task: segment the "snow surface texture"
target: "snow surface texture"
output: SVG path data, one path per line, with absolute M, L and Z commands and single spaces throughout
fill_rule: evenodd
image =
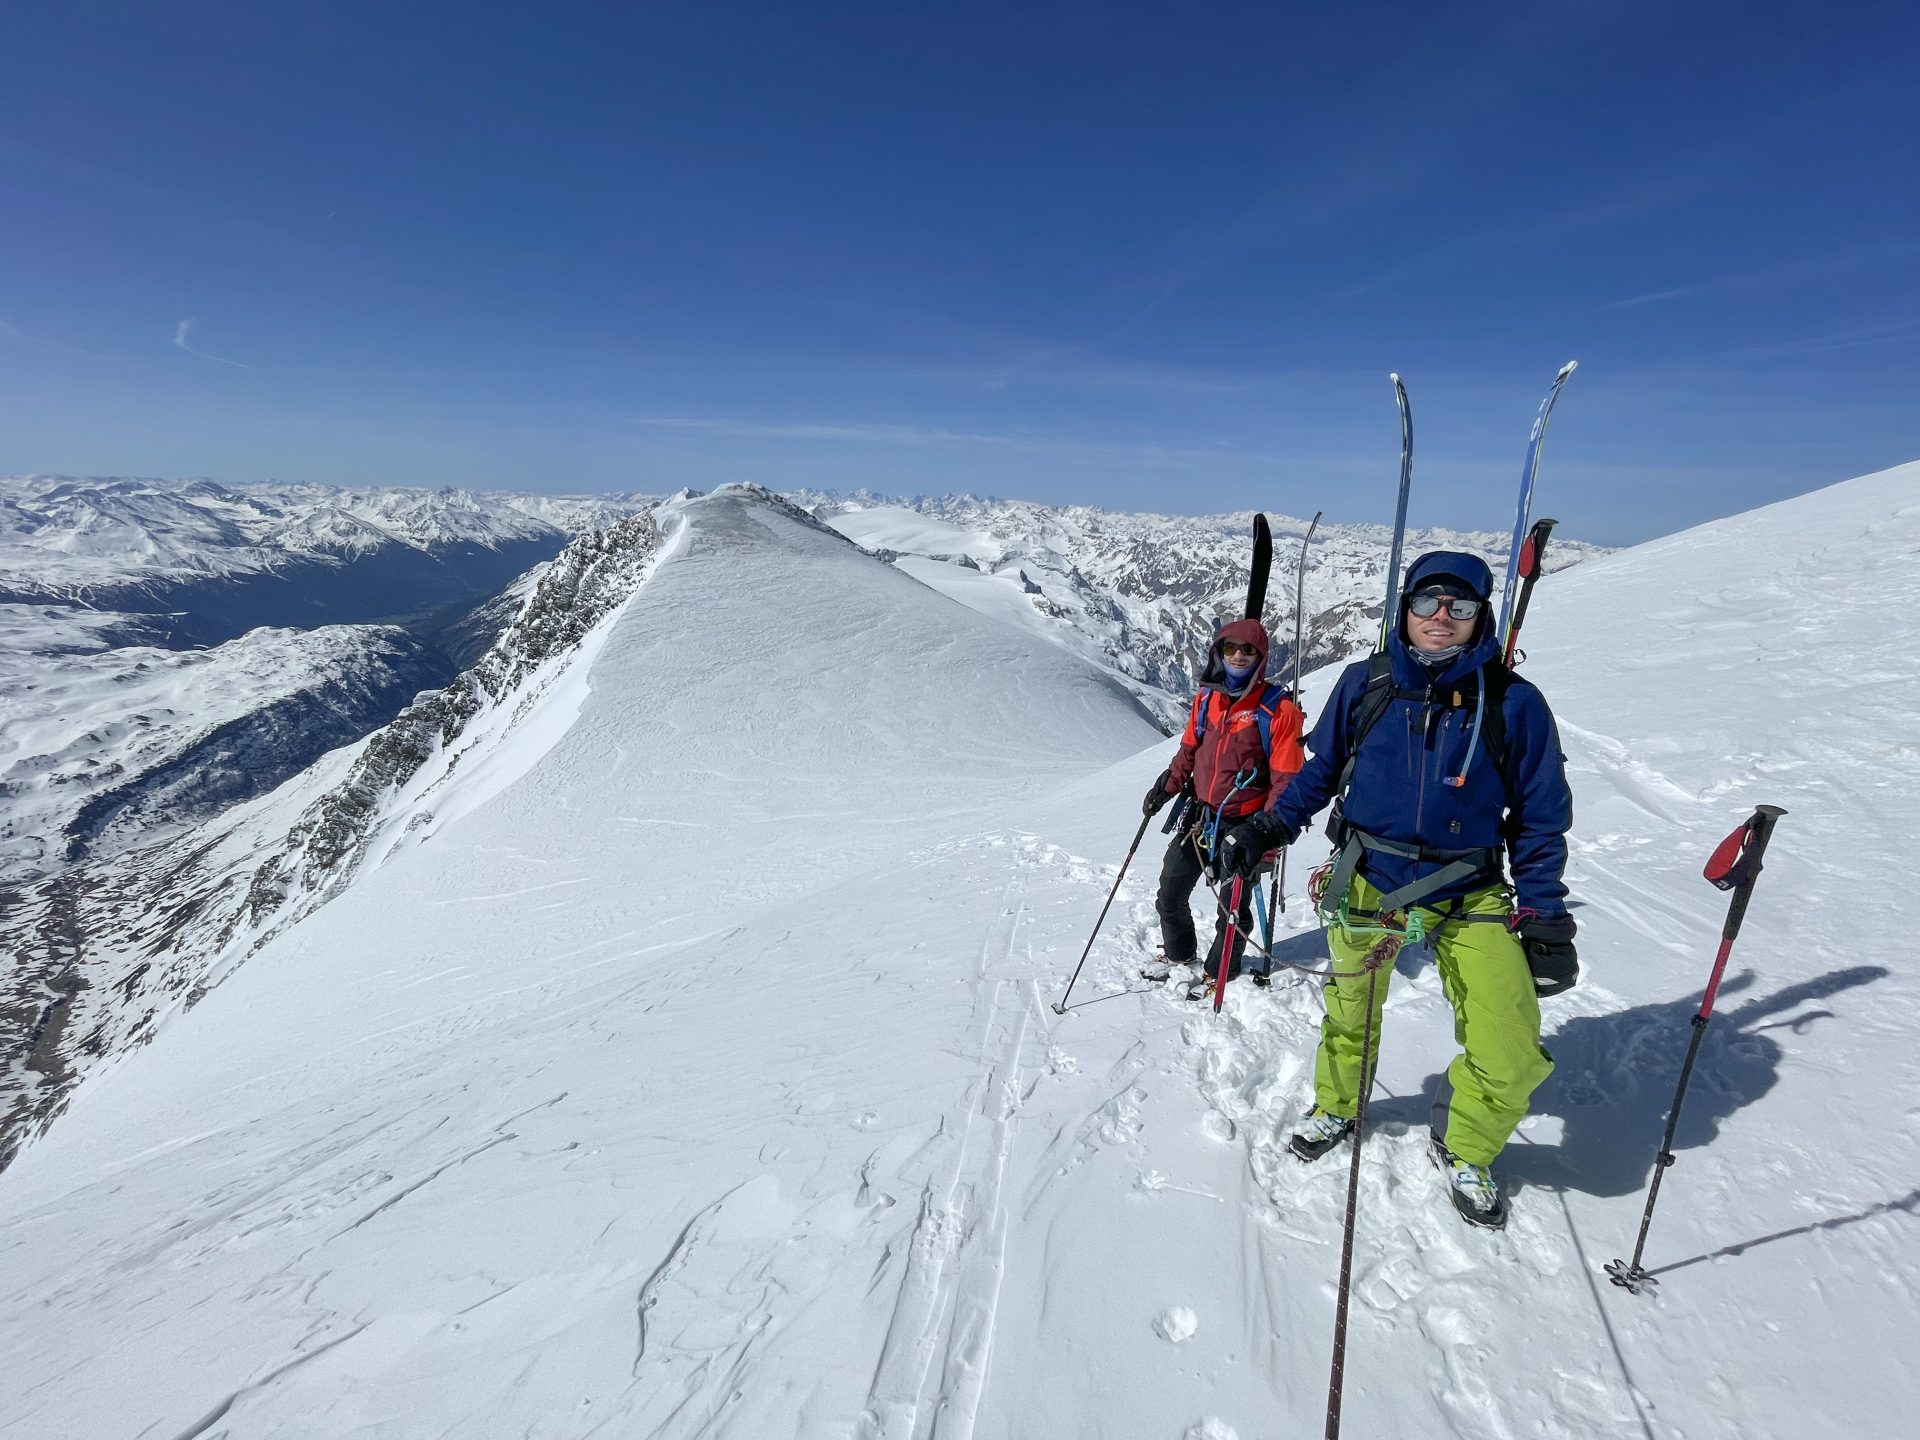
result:
M 955 600 L 1067 647 L 1124 679 L 1172 732 L 1180 728 L 1219 620 L 1238 618 L 1244 609 L 1252 515 L 1165 516 L 962 496 L 904 500 L 807 492 L 794 497 L 845 534 Z M 1391 534 L 1385 525 L 1321 525 L 1308 560 L 1302 665 L 1310 670 L 1371 647 L 1377 634 Z M 1294 632 L 1294 585 L 1299 545 L 1309 522 L 1272 516 L 1276 552 L 1263 616 L 1273 637 L 1272 674 L 1290 675 Z M 1408 557 L 1436 547 L 1482 555 L 1498 575 L 1504 573 L 1509 536 L 1423 529 L 1408 535 Z M 1547 553 L 1552 571 L 1607 552 L 1598 547 L 1558 537 Z
M 280 937 L 166 1035 L 82 1089 L 69 1115 L 0 1178 L 0 1410 L 32 1436 L 1258 1437 L 1319 1433 L 1346 1165 L 1299 1166 L 1281 1148 L 1303 1109 L 1319 1004 L 1311 981 L 1234 988 L 1219 1018 L 1136 979 L 1151 944 L 1157 833 L 1135 861 L 1067 1017 L 1050 1013 L 1167 751 L 1109 680 L 832 542 L 774 505 L 732 491 L 684 506 L 685 531 L 600 644 L 576 716 L 517 776 Z M 1920 1401 L 1915 1371 L 1920 1066 L 1897 880 L 1912 849 L 1920 691 L 1903 620 L 1920 596 L 1920 466 L 1909 466 L 1580 566 L 1537 596 L 1529 667 L 1560 713 L 1579 800 L 1572 871 L 1588 981 L 1546 1009 L 1558 1069 L 1500 1167 L 1515 1189 L 1513 1224 L 1498 1236 L 1462 1227 L 1425 1159 L 1425 1088 L 1452 1053 L 1451 1020 L 1430 968 L 1402 957 L 1364 1161 L 1345 1413 L 1351 1436 L 1897 1436 Z M 1647 1257 L 1661 1291 L 1629 1297 L 1597 1274 L 1630 1247 L 1650 1163 L 1726 903 L 1698 877 L 1706 852 L 1759 801 L 1787 806 L 1691 1090 Z M 1281 953 L 1304 962 L 1324 954 L 1294 900 Z

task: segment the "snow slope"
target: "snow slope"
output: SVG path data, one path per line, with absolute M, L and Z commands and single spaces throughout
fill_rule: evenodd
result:
M 82 1090 L 69 1115 L 0 1178 L 0 1408 L 34 1436 L 1268 1437 L 1320 1431 L 1345 1165 L 1298 1166 L 1279 1147 L 1302 1109 L 1319 999 L 1309 980 L 1235 991 L 1217 1019 L 1133 978 L 1150 944 L 1156 833 L 1135 862 L 1067 1017 L 1050 1013 L 1166 750 L 1107 676 L 912 583 L 766 501 L 727 491 L 685 506 L 686 530 L 596 654 L 576 721 L 512 783 L 375 870 L 261 953 L 166 1036 Z M 1402 957 L 1364 1169 L 1345 1413 L 1349 1436 L 1903 1436 L 1920 1379 L 1897 1359 L 1916 1339 L 1920 1060 L 1907 1032 L 1920 989 L 1895 938 L 1919 758 L 1920 687 L 1900 630 L 1920 591 L 1920 466 L 1909 466 L 1580 566 L 1536 597 L 1530 670 L 1559 710 L 1579 800 L 1572 874 L 1588 981 L 1547 1008 L 1557 1072 L 1501 1166 L 1517 1188 L 1513 1226 L 1497 1237 L 1460 1226 L 1424 1158 L 1424 1088 L 1451 1055 L 1450 1020 L 1429 965 Z M 1636 1299 L 1605 1284 L 1596 1267 L 1629 1249 L 1653 1150 L 1725 904 L 1697 875 L 1710 846 L 1761 800 L 1787 807 L 1696 1077 L 1647 1257 L 1663 1289 Z M 1304 927 L 1281 941 L 1289 960 L 1324 953 Z

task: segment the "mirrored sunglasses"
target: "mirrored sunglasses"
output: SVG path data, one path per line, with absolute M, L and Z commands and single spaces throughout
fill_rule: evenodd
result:
M 1442 606 L 1446 607 L 1451 618 L 1457 621 L 1473 620 L 1478 616 L 1485 603 L 1478 599 L 1461 598 L 1437 592 L 1426 592 L 1413 596 L 1408 605 L 1410 613 L 1417 618 L 1429 618 L 1435 615 Z

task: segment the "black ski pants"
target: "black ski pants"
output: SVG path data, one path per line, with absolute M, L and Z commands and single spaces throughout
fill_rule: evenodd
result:
M 1165 954 L 1172 963 L 1192 963 L 1197 952 L 1197 937 L 1190 904 L 1191 897 L 1202 876 L 1203 866 L 1191 830 L 1184 827 L 1168 848 L 1162 867 L 1156 901 Z M 1228 977 L 1238 977 L 1251 922 L 1252 897 L 1259 878 L 1251 877 L 1244 883 Z M 1226 925 L 1225 905 L 1214 902 L 1211 892 L 1207 897 L 1215 912 L 1214 929 L 1205 964 L 1206 974 L 1216 974 Z

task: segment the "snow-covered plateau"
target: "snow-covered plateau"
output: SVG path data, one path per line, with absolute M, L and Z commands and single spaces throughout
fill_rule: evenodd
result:
M 1347 1166 L 1291 1160 L 1283 1141 L 1306 1107 L 1321 1000 L 1309 979 L 1232 989 L 1218 1017 L 1143 981 L 1161 836 L 1149 831 L 1064 1017 L 1052 1011 L 1171 747 L 1136 672 L 863 550 L 768 493 L 736 487 L 667 503 L 561 558 L 469 680 L 122 875 L 123 967 L 72 1001 L 110 1032 L 123 987 L 154 1043 L 107 1041 L 61 1117 L 0 1173 L 0 1416 L 31 1437 L 610 1436 L 1244 1440 L 1321 1433 Z M 1557 711 L 1577 801 L 1570 870 L 1585 980 L 1544 1008 L 1556 1070 L 1498 1167 L 1514 1193 L 1505 1233 L 1464 1228 L 1425 1157 L 1426 1090 L 1453 1053 L 1451 1013 L 1422 951 L 1401 956 L 1362 1163 L 1343 1433 L 1385 1437 L 1900 1437 L 1920 1403 L 1920 1245 L 1920 1065 L 1899 878 L 1914 848 L 1920 683 L 1904 621 L 1920 591 L 1920 466 L 1912 464 L 1584 563 L 1543 583 L 1529 621 L 1527 670 Z M 1646 1256 L 1659 1290 L 1629 1296 L 1599 1270 L 1628 1251 L 1727 899 L 1699 877 L 1712 846 L 1760 802 L 1785 806 L 1688 1098 Z M 865 546 L 999 579 L 964 510 L 825 515 Z M 1277 949 L 1301 964 L 1325 954 L 1296 895 Z M 37 943 L 58 949 L 58 905 L 43 895 Z

